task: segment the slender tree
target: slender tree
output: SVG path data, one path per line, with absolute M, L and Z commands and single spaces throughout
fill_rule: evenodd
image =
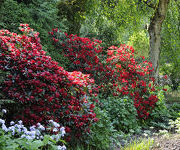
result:
M 111 13 L 111 19 L 112 17 L 114 22 L 115 21 L 120 22 L 120 20 L 124 20 L 126 25 L 124 25 L 128 28 L 130 24 L 137 27 L 137 29 L 133 26 L 133 30 L 138 30 L 139 23 L 145 23 L 141 21 L 143 17 L 144 18 L 150 17 L 150 21 L 148 29 L 149 35 L 149 53 L 150 61 L 153 63 L 154 71 L 152 75 L 155 77 L 156 81 L 158 81 L 159 67 L 160 47 L 161 35 L 160 37 L 163 22 L 164 22 L 168 9 L 168 5 L 170 1 L 171 0 L 131 0 L 127 1 L 119 0 L 118 3 L 113 1 L 114 0 L 102 0 L 105 1 L 108 5 L 109 6 L 114 6 L 113 9 L 114 12 Z M 127 5 L 128 12 L 123 13 L 123 15 L 120 15 L 127 9 L 122 9 L 122 7 L 126 7 L 123 5 Z M 137 6 L 138 12 L 133 11 Z M 147 10 L 151 14 L 147 14 Z M 123 25 L 121 21 L 120 26 L 122 26 Z M 132 14 L 127 13 L 132 11 Z M 108 11 L 112 8 L 110 7 L 109 7 Z M 128 21 L 127 18 L 132 20 Z M 149 7 L 150 9 L 146 9 Z M 119 20 L 119 21 L 116 20 L 120 19 Z M 139 29 L 142 30 L 142 29 L 143 28 Z M 143 12 L 144 14 L 141 13 Z
M 160 35 L 162 27 L 163 22 L 165 19 L 168 8 L 168 5 L 170 0 L 159 0 L 154 6 L 151 2 L 150 4 L 150 0 L 148 1 L 144 1 L 148 6 L 154 9 L 154 13 L 150 20 L 150 24 L 148 30 L 150 38 L 149 40 L 150 42 L 150 49 L 149 53 L 150 59 L 153 64 L 154 70 L 154 74 L 153 74 L 156 80 L 157 81 L 159 73 L 159 65 L 160 49 L 160 45 L 161 37 Z

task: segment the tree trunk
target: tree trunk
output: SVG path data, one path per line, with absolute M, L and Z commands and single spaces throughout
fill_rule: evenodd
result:
M 166 14 L 166 13 L 168 9 L 169 0 L 159 0 L 159 2 L 155 10 L 154 14 L 151 18 L 150 23 L 148 30 L 150 37 L 150 61 L 152 62 L 154 69 L 153 76 L 154 76 L 156 81 L 157 81 L 159 73 L 159 65 L 160 47 L 160 43 L 161 39 L 160 35 L 163 21 L 164 21 Z

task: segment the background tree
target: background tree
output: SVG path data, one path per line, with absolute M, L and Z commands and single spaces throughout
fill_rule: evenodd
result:
M 84 18 L 84 15 L 86 11 L 87 7 L 86 8 L 88 0 L 60 0 L 57 5 L 57 7 L 59 11 L 58 10 L 58 15 L 62 18 L 66 18 L 68 22 L 68 26 L 69 28 L 68 33 L 79 34 L 79 33 L 81 26 L 81 22 Z
M 103 9 L 104 14 L 108 17 L 106 18 L 113 20 L 113 22 L 117 22 L 115 23 L 121 27 L 117 28 L 121 31 L 123 28 L 125 31 L 129 30 L 129 32 L 125 32 L 126 34 L 130 33 L 131 36 L 134 31 L 142 30 L 142 25 L 148 23 L 146 22 L 150 22 L 149 25 L 148 29 L 149 37 L 149 57 L 152 63 L 153 63 L 154 71 L 153 75 L 157 80 L 159 73 L 159 65 L 160 47 L 161 35 L 160 37 L 163 22 L 165 19 L 168 8 L 169 0 L 139 0 L 133 0 L 127 1 L 121 0 L 117 1 L 106 0 L 102 1 Z M 147 13 L 150 12 L 149 14 Z
M 47 51 L 52 57 L 54 60 L 58 61 L 61 65 L 62 66 L 66 68 L 67 64 L 67 60 L 64 60 L 64 58 L 59 52 L 60 50 L 55 49 L 51 43 L 49 39 L 48 31 L 49 32 L 53 28 L 59 28 L 63 31 L 67 31 L 68 27 L 64 25 L 65 20 L 59 18 L 57 14 L 58 14 L 58 10 L 56 6 L 57 2 L 56 0 L 30 0 L 25 2 L 27 3 L 24 3 L 25 0 L 18 1 L 14 0 L 4 0 L 4 4 L 3 2 L 1 6 L 0 17 L 0 29 L 4 28 L 9 30 L 12 32 L 17 32 L 18 34 L 18 27 L 20 23 L 25 23 L 29 24 L 32 28 L 40 33 L 41 43 L 43 45 L 43 49 Z
M 160 68 L 162 73 L 168 75 L 170 79 L 170 85 L 172 89 L 173 90 L 177 90 L 180 83 L 180 40 L 180 1 L 171 1 L 169 5 L 169 10 L 168 8 L 167 16 L 164 22 L 162 30 L 161 38 L 162 38 L 161 43 L 160 66 L 161 64 Z
M 159 0 L 154 6 L 151 2 L 149 5 L 148 1 L 144 1 L 148 6 L 154 9 L 154 13 L 150 20 L 150 24 L 148 30 L 150 38 L 149 40 L 150 40 L 150 59 L 153 64 L 154 70 L 154 74 L 155 79 L 157 79 L 159 74 L 159 63 L 160 51 L 160 47 L 161 35 L 160 37 L 163 22 L 165 19 L 166 14 L 168 9 L 169 0 Z

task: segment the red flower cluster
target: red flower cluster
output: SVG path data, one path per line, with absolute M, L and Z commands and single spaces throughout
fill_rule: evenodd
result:
M 152 63 L 147 61 L 144 57 L 141 57 L 137 59 L 135 59 L 134 54 L 134 49 L 131 47 L 125 45 L 121 45 L 119 48 L 114 46 L 109 48 L 108 52 L 108 56 L 106 60 L 108 66 L 111 66 L 110 72 L 112 72 L 113 83 L 113 87 L 112 88 L 114 91 L 113 95 L 118 96 L 128 95 L 134 100 L 134 104 L 137 110 L 139 117 L 142 118 L 147 119 L 151 111 L 155 106 L 155 105 L 158 100 L 157 96 L 154 93 L 155 90 L 153 84 L 154 86 L 154 79 L 149 75 L 153 72 Z
M 110 47 L 107 52 L 107 56 L 102 55 L 103 48 L 95 42 L 102 43 L 97 40 L 93 41 L 87 38 L 78 37 L 75 35 L 68 35 L 64 33 L 57 29 L 53 29 L 50 33 L 54 42 L 54 45 L 58 48 L 63 50 L 64 54 L 70 61 L 74 65 L 69 67 L 72 70 L 78 70 L 91 75 L 95 80 L 95 82 L 98 86 L 100 91 L 103 91 L 103 94 L 107 93 L 111 93 L 115 96 L 122 96 L 127 95 L 134 99 L 134 104 L 137 109 L 140 118 L 146 119 L 158 100 L 157 96 L 152 92 L 155 90 L 153 84 L 154 84 L 154 80 L 150 75 L 153 70 L 152 64 L 143 57 L 136 59 L 134 56 L 134 49 L 131 47 L 122 44 L 119 48 L 114 46 Z
M 56 28 L 57 29 L 52 29 L 52 32 L 49 32 L 53 41 L 53 43 L 57 49 L 62 49 L 63 51 L 64 56 L 68 58 L 70 62 L 69 70 L 72 71 L 76 70 L 79 71 L 80 71 L 86 74 L 90 74 L 96 81 L 98 80 L 97 75 L 94 75 L 98 73 L 96 72 L 100 72 L 104 71 L 104 68 L 102 62 L 99 60 L 103 57 L 102 53 L 103 49 L 100 45 L 102 41 L 100 41 L 96 39 L 90 40 L 89 38 L 79 37 L 76 35 L 72 35 L 74 34 L 69 35 L 66 33 L 61 32 L 61 31 Z
M 90 75 L 85 75 L 80 72 L 69 72 L 65 71 L 62 67 L 58 66 L 57 62 L 51 60 L 51 57 L 45 55 L 45 51 L 43 51 L 40 42 L 38 35 L 39 33 L 35 32 L 26 24 L 21 24 L 20 30 L 24 33 L 22 35 L 14 33 L 12 33 L 7 30 L 0 30 L 0 71 L 8 72 L 7 77 L 0 88 L 8 98 L 13 99 L 16 103 L 14 114 L 15 119 L 22 119 L 24 123 L 29 125 L 33 125 L 39 122 L 46 124 L 48 120 L 53 120 L 59 123 L 66 127 L 67 132 L 74 131 L 71 133 L 78 134 L 78 135 L 84 131 L 88 131 L 88 127 L 90 126 L 92 122 L 97 121 L 96 115 L 93 111 L 94 105 L 88 101 L 87 97 L 91 91 L 92 85 L 94 81 L 88 77 Z

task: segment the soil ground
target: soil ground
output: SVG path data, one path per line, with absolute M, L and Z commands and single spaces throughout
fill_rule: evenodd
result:
M 157 137 L 154 138 L 154 144 L 152 150 L 180 150 L 180 134 L 171 134 L 173 135 L 169 135 Z

